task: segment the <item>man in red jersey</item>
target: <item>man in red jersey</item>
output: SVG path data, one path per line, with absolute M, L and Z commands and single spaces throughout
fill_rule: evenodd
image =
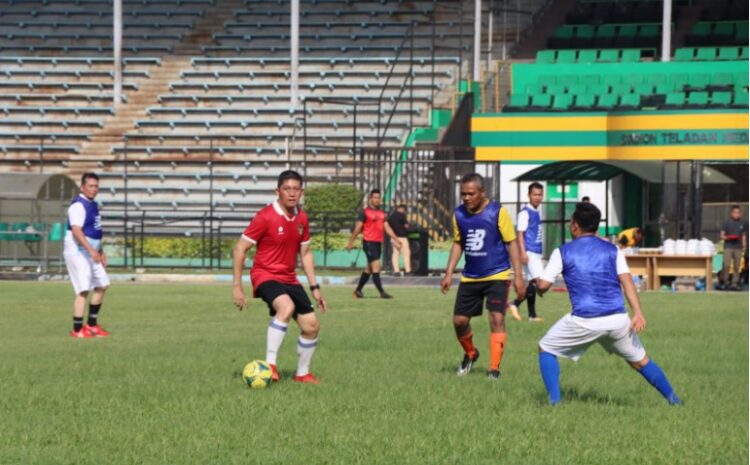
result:
M 259 211 L 250 223 L 237 243 L 233 253 L 233 301 L 239 310 L 244 309 L 248 304 L 241 281 L 247 252 L 255 244 L 257 249 L 250 274 L 254 297 L 263 299 L 268 306 L 271 319 L 267 333 L 267 349 L 266 360 L 273 372 L 273 381 L 278 381 L 277 353 L 283 341 L 290 319 L 295 318 L 301 332 L 297 345 L 298 363 L 294 381 L 305 383 L 318 384 L 318 380 L 310 371 L 310 365 L 317 343 L 319 324 L 311 302 L 296 276 L 297 254 L 301 257 L 302 267 L 307 277 L 312 294 L 322 312 L 326 312 L 327 306 L 315 277 L 313 255 L 310 246 L 309 222 L 306 213 L 297 207 L 303 194 L 303 178 L 296 171 L 286 170 L 279 175 L 276 192 L 278 199 Z
M 401 245 L 397 236 L 385 219 L 385 214 L 380 208 L 382 202 L 380 190 L 374 189 L 370 193 L 367 207 L 360 212 L 354 230 L 347 246 L 349 252 L 353 247 L 353 243 L 361 232 L 363 236 L 363 247 L 368 263 L 360 278 L 357 288 L 353 293 L 354 298 L 363 298 L 363 288 L 372 274 L 373 281 L 380 294 L 381 298 L 388 299 L 394 298 L 384 290 L 380 279 L 382 244 L 385 231 L 391 238 L 391 244 L 396 250 L 400 250 Z

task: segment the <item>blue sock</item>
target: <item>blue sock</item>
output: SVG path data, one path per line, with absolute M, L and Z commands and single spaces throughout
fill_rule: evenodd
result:
M 548 392 L 549 400 L 552 405 L 558 405 L 561 401 L 560 384 L 559 382 L 560 370 L 558 361 L 555 355 L 545 352 L 539 352 L 539 363 L 541 375 L 547 391 Z
M 670 404 L 682 404 L 682 402 L 675 393 L 666 376 L 662 370 L 653 360 L 649 360 L 649 362 L 642 368 L 638 371 L 651 385 L 655 387 Z

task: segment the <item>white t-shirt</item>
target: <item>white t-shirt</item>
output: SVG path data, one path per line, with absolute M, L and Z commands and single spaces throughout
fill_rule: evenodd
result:
M 74 202 L 68 209 L 68 221 L 71 226 L 78 226 L 83 227 L 86 219 L 86 211 L 83 205 L 79 202 Z M 81 252 L 87 254 L 85 250 L 78 244 L 73 235 L 71 230 L 67 230 L 65 235 L 64 242 L 64 254 L 73 254 Z M 100 243 L 101 241 L 95 239 L 87 238 L 93 248 L 99 250 Z
M 517 219 L 516 231 L 526 231 L 528 228 L 529 216 L 528 212 L 524 209 L 519 212 Z M 538 212 L 541 211 L 537 208 L 534 208 L 531 204 L 527 204 L 526 206 Z M 541 214 L 540 217 L 541 219 Z
M 562 274 L 563 268 L 562 257 L 559 248 L 556 248 L 552 253 L 545 269 L 540 278 L 545 281 L 550 283 L 554 283 L 558 275 Z M 628 273 L 630 273 L 626 258 L 620 249 L 617 250 L 616 265 L 617 275 Z

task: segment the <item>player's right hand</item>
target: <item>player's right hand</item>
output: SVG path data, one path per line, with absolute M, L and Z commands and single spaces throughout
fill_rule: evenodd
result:
M 89 253 L 94 263 L 98 263 L 96 264 L 102 263 L 102 254 L 101 254 L 97 251 L 95 250 Z
M 446 294 L 449 290 L 452 284 L 452 276 L 450 276 L 446 274 L 441 281 L 440 286 L 442 294 Z
M 517 297 L 519 300 L 523 300 L 526 296 L 526 292 L 527 286 L 525 281 L 521 275 L 515 277 L 514 282 L 514 286 Z
M 247 300 L 244 291 L 241 286 L 239 287 L 234 287 L 232 292 L 233 298 L 233 302 L 239 311 L 241 311 L 248 306 Z
M 631 327 L 636 333 L 640 333 L 642 331 L 646 328 L 646 322 L 645 318 L 642 313 L 637 313 L 632 316 L 631 322 Z
M 350 241 L 349 244 L 348 242 L 346 248 L 348 252 L 352 252 L 351 251 L 353 247 L 353 245 Z

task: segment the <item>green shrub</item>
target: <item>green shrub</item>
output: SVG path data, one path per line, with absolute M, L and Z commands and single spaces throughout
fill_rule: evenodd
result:
M 332 183 L 328 184 L 312 185 L 305 188 L 304 207 L 307 212 L 342 212 L 355 211 L 360 208 L 362 195 L 354 186 L 347 184 Z

